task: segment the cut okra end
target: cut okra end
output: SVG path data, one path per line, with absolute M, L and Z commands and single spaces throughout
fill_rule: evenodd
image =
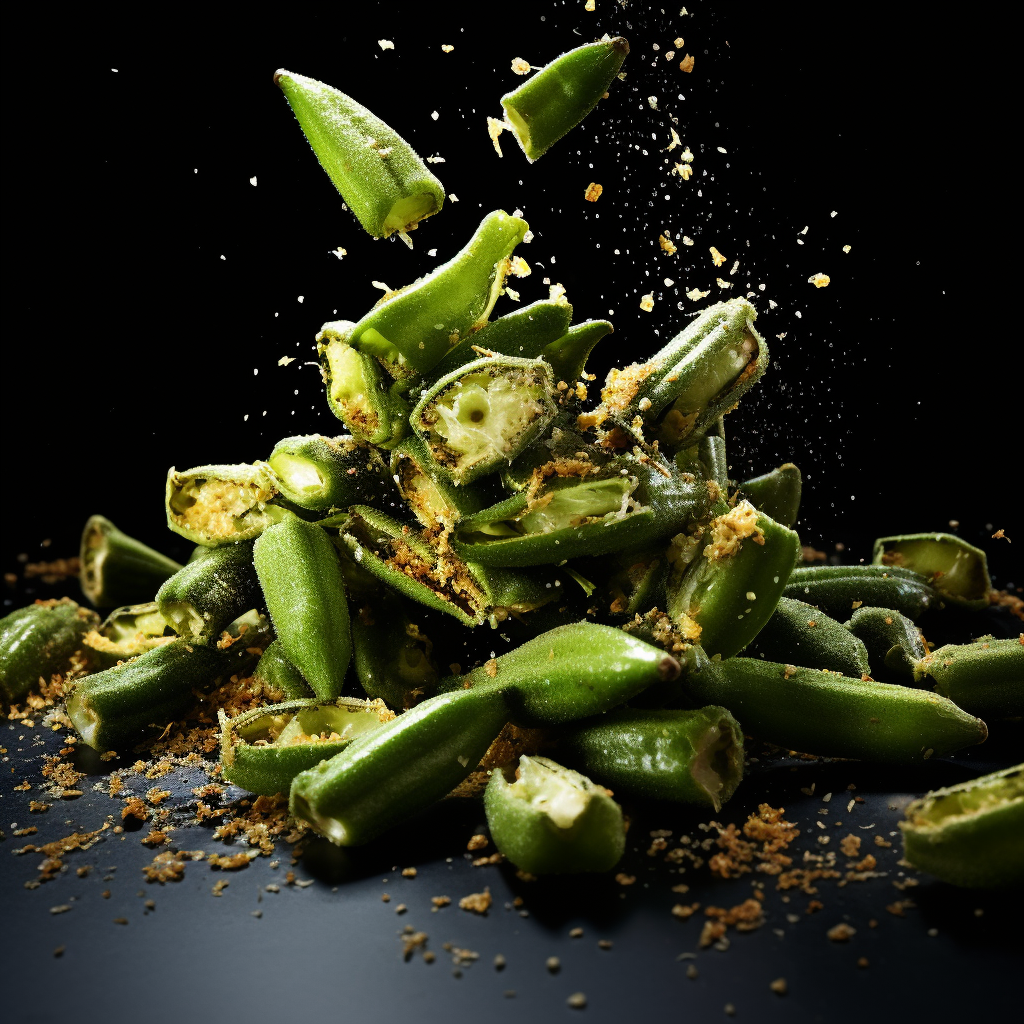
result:
M 877 538 L 875 542 L 872 562 L 877 565 L 901 567 L 922 574 L 942 598 L 963 606 L 978 609 L 987 607 L 989 595 L 992 589 L 985 552 L 954 535 L 943 533 L 917 534 Z

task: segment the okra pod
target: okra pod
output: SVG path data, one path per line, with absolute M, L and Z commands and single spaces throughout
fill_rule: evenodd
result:
M 267 529 L 254 546 L 254 563 L 274 628 L 288 658 L 299 670 L 318 698 L 326 701 L 340 696 L 351 655 L 351 639 L 348 607 L 337 554 L 326 534 L 319 526 L 293 518 Z
M 956 886 L 983 888 L 1020 885 L 1024 880 L 1024 765 L 1017 765 L 954 786 L 930 792 L 906 806 L 906 819 L 898 823 L 903 835 L 904 859 L 917 868 Z
M 746 732 L 771 743 L 808 754 L 889 762 L 908 762 L 944 755 L 984 741 L 988 732 L 985 722 L 966 713 L 951 701 L 933 692 L 890 684 L 863 681 L 820 670 L 739 657 L 722 660 L 714 673 L 698 673 L 685 679 L 691 700 L 697 705 L 712 703 L 728 708 Z
M 292 781 L 296 775 L 341 752 L 357 737 L 374 730 L 395 716 L 378 702 L 342 697 L 330 702 L 302 699 L 257 708 L 230 719 L 220 710 L 221 750 L 220 759 L 224 778 L 250 792 L 266 795 L 288 792 Z
M 980 609 L 988 606 L 988 596 L 992 589 L 985 552 L 954 535 L 943 533 L 922 533 L 879 538 L 875 541 L 872 563 L 887 566 L 898 566 L 920 573 L 943 599 L 965 607 Z
M 1024 716 L 1024 633 L 1016 639 L 996 639 L 988 635 L 968 644 L 952 644 L 937 648 L 923 656 L 914 666 L 914 681 L 933 683 L 936 692 L 950 699 L 966 711 L 990 721 Z
M 679 450 L 674 457 L 675 466 L 682 472 L 689 472 L 702 479 L 714 482 L 719 491 L 717 506 L 721 510 L 716 514 L 721 514 L 728 510 L 728 499 L 729 485 L 725 440 L 716 434 L 710 434 L 691 446 Z M 765 514 L 771 515 L 770 510 L 764 509 Z M 792 524 L 782 523 L 787 526 Z
M 546 757 L 522 755 L 517 765 L 494 769 L 484 794 L 484 804 L 489 831 L 498 851 L 520 870 L 536 875 L 609 871 L 620 860 L 625 848 L 625 827 L 622 812 L 609 791 L 578 772 L 567 768 Z
M 743 774 L 743 735 L 738 723 L 725 708 L 711 706 L 695 710 L 617 709 L 595 719 L 580 722 L 557 734 L 557 754 L 569 765 L 609 786 L 620 796 L 710 806 L 716 811 L 735 793 Z
M 444 797 L 473 771 L 506 722 L 507 710 L 501 688 L 466 690 L 434 696 L 352 742 L 343 752 L 297 775 L 291 786 L 289 808 L 292 815 L 309 823 L 318 832 L 340 846 L 360 845 Z
M 156 595 L 156 602 L 160 613 L 180 636 L 197 640 L 205 640 L 217 636 L 226 625 L 259 603 L 260 590 L 253 562 L 253 541 L 241 541 L 212 548 L 207 557 L 190 562 L 162 584 Z
M 893 608 L 915 621 L 934 604 L 935 594 L 925 577 L 913 571 L 895 566 L 860 565 L 850 566 L 811 565 L 798 567 L 793 570 L 785 587 L 784 596 L 804 601 L 819 608 L 827 614 L 841 621 L 845 620 L 851 612 L 864 605 Z
M 613 325 L 607 320 L 588 320 L 569 328 L 563 336 L 547 345 L 540 354 L 552 367 L 556 381 L 563 382 L 571 386 L 582 377 L 590 354 L 597 343 L 614 330 Z
M 83 638 L 84 644 L 95 653 L 101 667 L 109 667 L 120 660 L 126 660 L 175 639 L 176 635 L 160 611 L 156 601 L 126 606 L 113 610 L 97 629 L 90 630 Z
M 281 496 L 301 508 L 320 512 L 345 508 L 353 504 L 379 504 L 390 490 L 385 464 L 376 448 L 357 441 L 352 437 L 331 437 L 316 434 L 284 438 L 276 444 L 267 462 L 274 473 Z
M 82 646 L 85 634 L 100 623 L 98 615 L 67 598 L 56 600 L 42 600 L 12 612 L 0 620 L 0 693 L 5 701 L 17 701 L 41 679 L 48 683 L 51 674 L 67 670 L 70 656 Z
M 260 658 L 254 671 L 254 677 L 271 689 L 280 692 L 288 699 L 309 699 L 313 697 L 313 691 L 298 669 L 288 658 L 280 639 L 275 639 L 267 647 Z
M 867 650 L 871 676 L 882 681 L 897 680 L 905 685 L 923 685 L 914 680 L 914 665 L 928 653 L 920 630 L 912 620 L 895 609 L 863 606 L 855 610 L 849 621 L 845 623 L 846 628 L 863 642 Z
M 319 162 L 365 230 L 374 237 L 387 237 L 395 232 L 404 236 L 423 220 L 441 209 L 445 196 L 442 184 L 404 139 L 376 115 L 344 93 L 323 83 L 282 69 L 275 73 L 274 81 L 282 90 Z
M 163 582 L 182 567 L 179 563 L 120 531 L 110 520 L 100 515 L 93 515 L 87 521 L 82 534 L 80 549 L 80 585 L 87 599 L 99 608 L 111 608 L 148 601 Z
M 596 42 L 580 46 L 561 55 L 543 67 L 519 87 L 501 97 L 506 127 L 512 131 L 528 160 L 534 162 L 589 114 L 609 89 L 630 49 L 626 38 L 606 36 Z
M 770 661 L 791 661 L 809 668 L 825 669 L 855 678 L 871 673 L 868 652 L 863 642 L 842 624 L 810 605 L 790 598 L 781 597 L 772 615 L 753 641 L 744 651 L 745 656 L 765 658 Z
M 754 506 L 785 526 L 790 527 L 796 522 L 800 505 L 802 489 L 802 480 L 800 470 L 792 463 L 786 463 L 769 473 L 743 481 L 739 486 L 739 496 L 750 501 Z

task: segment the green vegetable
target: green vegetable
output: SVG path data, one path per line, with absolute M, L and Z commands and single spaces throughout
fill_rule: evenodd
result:
M 315 434 L 281 439 L 275 446 L 267 462 L 275 475 L 281 496 L 299 507 L 320 512 L 347 507 L 355 503 L 375 504 L 391 491 L 385 463 L 376 448 L 349 437 L 331 437 Z
M 799 468 L 792 463 L 786 463 L 769 473 L 743 481 L 739 486 L 739 496 L 748 500 L 758 509 L 789 528 L 797 521 L 802 491 L 802 478 Z
M 905 685 L 921 685 L 914 681 L 914 665 L 928 653 L 920 630 L 911 619 L 894 609 L 863 606 L 855 610 L 849 621 L 845 623 L 846 628 L 863 642 L 867 650 L 870 667 L 869 672 L 874 678 L 884 681 L 892 680 L 901 682 Z
M 950 699 L 966 711 L 990 721 L 1024 716 L 1024 633 L 1016 639 L 995 639 L 990 636 L 980 638 L 969 644 L 942 646 L 924 655 L 914 666 L 914 679 L 919 685 L 925 680 L 933 683 L 936 692 Z
M 80 549 L 80 585 L 87 599 L 99 608 L 109 608 L 148 601 L 162 583 L 181 568 L 180 564 L 120 531 L 108 518 L 94 514 L 87 521 L 82 534 Z
M 313 697 L 313 691 L 300 672 L 287 657 L 282 642 L 276 638 L 264 651 L 254 671 L 254 677 L 272 689 L 280 692 L 290 699 L 308 699 Z
M 956 536 L 944 533 L 918 534 L 878 538 L 875 542 L 872 560 L 874 564 L 902 567 L 924 575 L 942 598 L 963 606 L 979 609 L 988 606 L 988 596 L 992 589 L 985 552 Z
M 924 576 L 907 569 L 872 565 L 844 566 L 816 565 L 798 567 L 793 570 L 785 587 L 784 596 L 803 601 L 819 608 L 827 614 L 841 621 L 862 605 L 893 608 L 915 621 L 934 604 L 935 593 Z
M 540 354 L 552 367 L 556 381 L 563 381 L 571 387 L 584 373 L 587 360 L 592 350 L 601 339 L 613 332 L 613 325 L 607 320 L 588 320 L 570 328 L 563 336 L 547 345 Z
M 99 627 L 85 634 L 82 641 L 95 655 L 100 667 L 109 667 L 120 660 L 126 660 L 172 640 L 176 635 L 160 611 L 156 601 L 126 606 L 113 610 Z

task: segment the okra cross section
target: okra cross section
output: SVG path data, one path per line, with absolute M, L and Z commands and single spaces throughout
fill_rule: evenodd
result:
M 315 434 L 284 438 L 277 442 L 267 462 L 275 476 L 281 496 L 301 508 L 320 512 L 344 508 L 356 503 L 371 504 L 379 502 L 390 490 L 386 467 L 377 449 L 352 437 L 330 437 Z
M 943 533 L 917 534 L 877 538 L 873 551 L 873 564 L 887 566 L 897 566 L 923 574 L 942 598 L 963 606 L 978 609 L 986 607 L 992 589 L 985 552 L 954 535 Z

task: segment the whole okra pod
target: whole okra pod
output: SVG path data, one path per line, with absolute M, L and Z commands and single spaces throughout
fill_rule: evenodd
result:
M 863 606 L 854 611 L 849 621 L 845 623 L 846 628 L 863 642 L 867 650 L 870 667 L 869 672 L 874 678 L 884 681 L 891 679 L 907 685 L 924 685 L 915 681 L 914 665 L 928 653 L 920 630 L 912 620 L 895 609 Z
M 918 685 L 933 683 L 936 692 L 948 698 L 969 713 L 983 717 L 988 721 L 1024 716 L 1024 632 L 1020 637 L 1011 639 L 996 639 L 990 636 L 979 638 L 972 643 L 939 647 L 923 656 L 914 666 L 914 677 Z
M 259 660 L 253 673 L 255 678 L 273 690 L 280 691 L 287 699 L 309 699 L 314 696 L 313 691 L 298 669 L 288 658 L 280 639 L 275 639 L 267 646 Z
M 842 622 L 861 605 L 894 608 L 915 621 L 932 606 L 936 599 L 935 592 L 924 577 L 918 573 L 896 566 L 867 565 L 847 566 L 814 565 L 795 567 L 786 584 L 784 595 L 813 605 Z

